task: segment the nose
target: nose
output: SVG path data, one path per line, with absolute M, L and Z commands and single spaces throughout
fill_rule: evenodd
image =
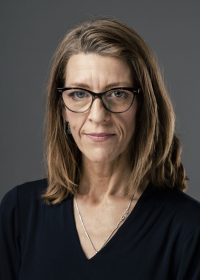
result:
M 90 109 L 88 117 L 89 120 L 94 122 L 99 123 L 107 121 L 110 119 L 110 112 L 107 110 L 105 108 L 100 98 L 95 98 Z

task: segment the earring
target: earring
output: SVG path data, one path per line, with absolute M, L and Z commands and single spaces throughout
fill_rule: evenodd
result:
M 71 134 L 71 131 L 69 122 L 67 122 L 67 133 L 70 134 Z
M 70 127 L 69 122 L 66 122 L 65 120 L 64 125 L 64 132 L 67 137 L 67 134 L 71 134 L 71 130 Z

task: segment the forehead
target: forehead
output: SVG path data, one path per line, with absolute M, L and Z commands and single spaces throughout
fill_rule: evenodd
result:
M 120 58 L 109 56 L 104 56 L 92 53 L 88 54 L 80 53 L 71 56 L 68 62 L 66 67 L 65 78 L 66 84 L 70 84 L 84 83 L 95 86 L 102 86 L 106 84 L 117 83 L 126 85 L 130 85 L 133 81 L 133 76 L 132 71 L 130 67 L 126 61 Z

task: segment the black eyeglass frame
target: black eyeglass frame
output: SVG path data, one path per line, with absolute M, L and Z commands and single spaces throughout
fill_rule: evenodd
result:
M 66 108 L 72 112 L 77 113 L 84 113 L 90 110 L 94 101 L 96 98 L 100 98 L 100 101 L 101 99 L 103 105 L 106 110 L 112 113 L 123 113 L 129 110 L 133 103 L 136 95 L 137 95 L 141 92 L 141 88 L 129 87 L 120 87 L 112 88 L 106 91 L 102 92 L 96 93 L 90 90 L 84 88 L 78 87 L 65 87 L 61 88 L 57 88 L 57 92 L 60 94 L 61 98 L 63 93 L 65 90 L 71 90 L 76 89 L 83 90 L 91 94 L 92 96 L 92 101 L 88 109 L 82 112 L 80 112 L 74 111 L 67 107 L 63 99 L 63 102 Z M 118 112 L 114 112 L 107 108 L 102 98 L 105 94 L 113 90 L 127 90 L 131 92 L 134 96 L 132 101 L 129 107 L 124 111 Z

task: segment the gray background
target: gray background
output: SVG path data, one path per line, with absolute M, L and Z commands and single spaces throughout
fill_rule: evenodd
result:
M 199 145 L 200 141 L 199 126 L 200 104 L 199 100 L 200 84 L 199 80 L 200 50 L 200 1 L 196 0 L 184 1 L 153 1 L 149 0 L 127 1 L 76 1 L 51 1 L 36 1 L 21 0 L 17 1 L 1 0 L 0 15 L 0 52 L 1 60 L 0 67 L 1 71 L 0 76 L 0 118 L 1 122 L 0 137 L 0 174 L 1 178 L 0 198 L 10 189 L 16 185 L 28 181 L 45 177 L 43 162 L 43 126 L 45 91 L 51 57 L 58 43 L 68 29 L 83 19 L 94 16 L 110 16 L 118 18 L 136 29 L 155 52 L 166 80 L 175 109 L 177 117 L 177 132 L 183 144 L 183 161 L 190 181 L 187 193 L 200 200 L 199 171 L 200 162 L 199 155 Z

